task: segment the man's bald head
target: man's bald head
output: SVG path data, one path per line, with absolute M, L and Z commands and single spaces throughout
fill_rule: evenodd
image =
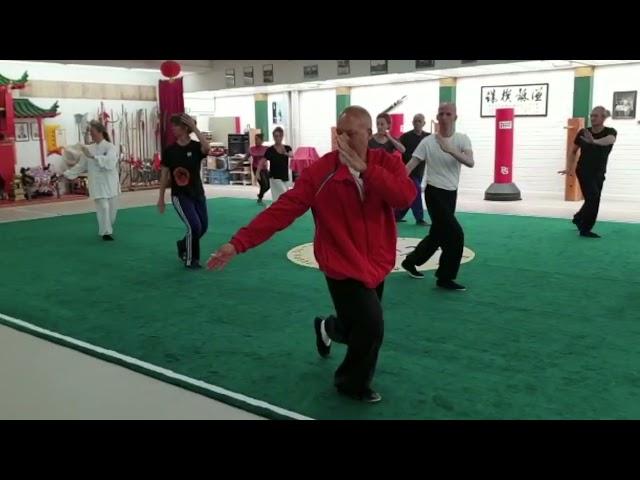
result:
M 445 102 L 440 104 L 438 111 L 437 117 L 439 125 L 439 132 L 446 135 L 450 134 L 454 131 L 455 127 L 455 123 L 457 119 L 457 111 L 455 103 Z
M 366 156 L 367 147 L 369 139 L 372 133 L 372 120 L 371 116 L 367 110 L 359 106 L 349 106 L 340 115 L 338 119 L 336 133 L 348 137 L 348 142 L 353 149 L 362 157 Z
M 371 116 L 367 110 L 362 107 L 358 106 L 350 106 L 345 108 L 341 114 L 338 119 L 338 128 L 340 128 L 340 122 L 345 119 L 349 118 L 357 120 L 362 120 L 367 122 L 368 128 L 372 128 L 372 120 Z
M 455 103 L 449 102 L 444 102 L 439 105 L 439 107 L 438 111 L 440 112 L 441 110 L 446 111 L 450 111 L 454 114 L 457 114 L 457 108 Z
M 412 122 L 414 128 L 414 132 L 419 135 L 421 134 L 426 122 L 425 123 L 425 118 L 423 114 L 419 113 L 414 115 Z

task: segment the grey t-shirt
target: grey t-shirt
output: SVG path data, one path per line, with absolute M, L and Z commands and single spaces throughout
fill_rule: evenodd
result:
M 427 184 L 437 188 L 452 191 L 457 190 L 459 184 L 461 165 L 453 156 L 443 151 L 438 143 L 436 139 L 436 135 L 430 135 L 423 140 L 413 152 L 413 156 L 426 163 L 426 168 L 422 180 L 422 190 Z M 471 142 L 468 136 L 462 133 L 455 132 L 451 137 L 444 139 L 460 151 L 467 152 L 472 150 Z

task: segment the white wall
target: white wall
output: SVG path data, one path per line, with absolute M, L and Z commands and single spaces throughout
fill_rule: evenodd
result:
M 493 76 L 458 78 L 456 90 L 458 113 L 457 131 L 468 134 L 472 142 L 476 167 L 470 170 L 463 167 L 460 189 L 475 190 L 480 194 L 493 182 L 495 147 L 495 118 L 480 118 L 480 95 L 482 86 L 539 83 L 549 83 L 548 117 L 516 117 L 514 123 L 514 181 L 525 198 L 528 192 L 555 192 L 560 199 L 564 194 L 564 178 L 556 172 L 565 167 L 567 121 L 572 115 L 574 74 L 573 70 L 564 70 Z
M 368 110 L 374 121 L 374 132 L 375 130 L 375 116 L 405 95 L 407 99 L 390 113 L 404 113 L 404 132 L 413 128 L 411 122 L 414 115 L 418 113 L 424 114 L 427 122 L 425 130 L 430 131 L 430 120 L 435 120 L 439 99 L 439 83 L 435 80 L 425 82 L 417 82 L 358 87 L 351 88 L 351 105 L 358 105 Z
M 214 103 L 214 112 L 213 116 L 218 117 L 240 117 L 241 131 L 244 131 L 245 127 L 250 124 L 252 128 L 255 127 L 255 108 L 253 95 L 243 95 L 245 96 L 222 97 L 216 97 Z
M 609 158 L 606 181 L 604 185 L 603 197 L 629 197 L 640 198 L 640 125 L 638 121 L 640 117 L 637 113 L 635 119 L 608 119 L 605 124 L 617 130 L 618 136 Z M 593 106 L 601 105 L 613 112 L 613 93 L 617 91 L 640 91 L 640 64 L 614 66 L 596 68 L 594 76 Z
M 331 127 L 335 126 L 336 122 L 336 94 L 335 89 L 324 89 L 320 90 L 310 90 L 300 92 L 299 98 L 300 114 L 299 137 L 299 146 L 314 147 L 319 155 L 323 155 L 331 150 Z
M 195 115 L 203 114 L 213 115 L 215 111 L 215 102 L 213 98 L 206 99 L 204 98 L 190 98 L 185 96 L 184 100 L 185 110 L 188 113 Z
M 255 118 L 254 95 L 249 95 L 222 97 L 217 97 L 198 94 L 185 94 L 185 111 L 196 117 L 198 126 L 203 131 L 209 130 L 210 126 L 209 118 L 214 117 L 240 117 L 241 132 L 249 125 L 253 128 L 255 127 Z

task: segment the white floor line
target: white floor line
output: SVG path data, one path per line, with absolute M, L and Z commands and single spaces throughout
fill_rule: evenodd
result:
M 298 420 L 312 420 L 312 418 L 282 408 L 257 399 L 216 386 L 172 371 L 111 350 L 108 350 L 98 346 L 42 328 L 24 321 L 0 313 L 0 318 L 10 325 L 15 325 L 31 331 L 40 333 L 52 338 L 56 338 L 72 344 L 121 361 L 128 364 L 137 366 L 150 371 L 157 373 L 166 377 L 178 380 L 200 388 L 232 398 L 253 406 L 266 409 L 283 416 Z

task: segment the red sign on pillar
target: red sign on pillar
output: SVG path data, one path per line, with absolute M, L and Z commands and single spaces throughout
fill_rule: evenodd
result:
M 495 136 L 495 161 L 494 182 L 499 184 L 512 183 L 513 154 L 514 108 L 502 108 L 496 110 L 495 125 L 496 125 Z

